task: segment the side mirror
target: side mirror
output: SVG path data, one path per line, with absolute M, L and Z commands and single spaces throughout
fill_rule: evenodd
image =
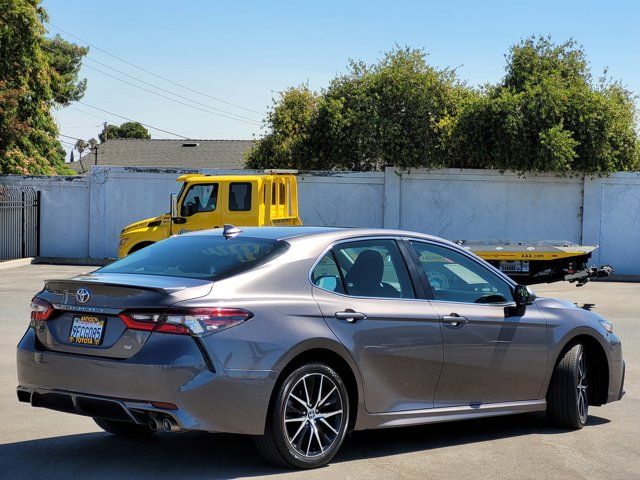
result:
M 174 219 L 178 217 L 178 207 L 177 205 L 178 195 L 174 193 L 170 195 L 170 215 L 171 219 Z
M 536 297 L 535 293 L 528 286 L 522 285 L 517 285 L 514 290 L 514 299 L 517 306 L 524 306 L 533 304 Z

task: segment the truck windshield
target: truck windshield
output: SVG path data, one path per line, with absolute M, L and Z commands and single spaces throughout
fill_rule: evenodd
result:
M 286 242 L 269 239 L 238 237 L 227 240 L 223 237 L 195 235 L 173 237 L 149 246 L 98 270 L 97 273 L 112 273 L 158 275 L 212 280 L 235 275 L 267 262 L 285 252 L 289 246 Z

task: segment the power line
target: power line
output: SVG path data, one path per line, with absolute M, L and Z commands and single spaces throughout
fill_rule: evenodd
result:
M 85 102 L 78 100 L 78 104 L 79 103 L 88 107 L 108 114 L 125 120 L 139 123 L 144 126 L 151 129 L 159 131 L 184 139 L 188 140 L 189 138 L 179 134 L 169 131 L 144 123 L 138 121 L 115 113 L 106 110 L 98 107 L 93 106 Z
M 193 105 L 187 104 L 165 96 L 131 83 L 118 77 L 86 64 L 83 66 L 96 71 L 121 82 L 144 91 L 189 107 L 226 118 L 238 121 L 245 121 L 256 126 L 260 126 L 260 123 L 254 119 L 246 117 L 202 103 L 158 86 L 117 69 L 109 65 L 86 56 L 85 59 L 103 66 L 136 81 L 150 86 L 156 89 L 167 93 L 176 97 L 181 98 L 195 104 L 200 105 L 214 111 L 204 110 Z M 45 45 L 41 46 L 46 50 L 55 53 L 55 50 Z
M 49 22 L 49 25 L 63 33 L 85 44 L 114 58 L 135 68 L 155 77 L 192 92 L 243 110 L 255 113 L 263 116 L 265 112 L 261 112 L 244 107 L 221 99 L 210 95 L 174 81 L 150 71 L 133 63 L 128 61 L 97 46 L 88 42 L 77 36 Z
M 247 117 L 236 118 L 228 115 L 226 115 L 209 110 L 174 99 L 130 82 L 91 66 L 85 64 L 85 67 L 97 71 L 102 74 L 144 91 L 179 104 L 183 105 L 208 113 L 244 123 L 246 123 L 260 127 L 260 123 L 257 122 L 250 119 L 243 119 Z
M 67 108 L 69 108 L 71 109 L 92 117 L 99 119 L 103 121 L 108 121 L 106 122 L 110 121 L 102 116 L 96 115 L 92 113 L 79 109 L 71 106 Z
M 60 133 L 58 133 L 58 137 L 59 136 L 75 140 L 79 140 L 79 138 L 77 137 L 67 135 Z
M 136 81 L 145 84 L 161 91 L 204 107 L 226 114 L 241 118 L 252 122 L 256 122 L 256 120 L 214 107 L 195 100 L 189 97 L 184 96 L 163 88 L 122 71 L 88 56 L 86 56 L 85 59 L 98 64 Z M 91 67 L 85 64 L 85 67 L 92 68 L 97 71 L 104 73 L 94 67 Z
M 261 124 L 254 119 L 246 117 L 208 105 L 188 97 L 184 96 L 163 88 L 122 71 L 102 62 L 86 56 L 85 59 L 98 64 L 141 83 L 152 87 L 156 89 L 174 96 L 188 101 L 195 104 L 200 105 L 208 109 L 245 120 L 258 126 Z M 167 98 L 155 92 L 143 88 L 137 85 L 133 84 L 113 75 L 96 68 L 85 64 L 84 66 L 129 85 L 150 93 L 160 96 L 163 98 Z M 55 50 L 43 44 L 42 47 L 46 50 L 55 53 Z M 225 117 L 226 118 L 231 118 L 214 112 L 207 112 Z M 176 101 L 173 99 L 169 98 L 169 100 Z M 186 105 L 194 108 L 192 105 Z M 184 103 L 178 102 L 184 105 Z

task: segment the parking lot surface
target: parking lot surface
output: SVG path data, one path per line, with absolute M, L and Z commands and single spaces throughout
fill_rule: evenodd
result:
M 626 395 L 622 401 L 591 410 L 587 426 L 582 431 L 569 431 L 552 427 L 538 414 L 386 430 L 355 432 L 348 437 L 339 454 L 328 467 L 311 471 L 295 471 L 279 469 L 263 462 L 255 452 L 251 439 L 233 435 L 200 433 L 158 434 L 147 440 L 123 440 L 103 432 L 88 418 L 45 410 L 18 403 L 16 393 L 15 347 L 27 327 L 29 299 L 42 287 L 44 279 L 67 277 L 94 268 L 38 265 L 28 265 L 0 271 L 0 478 L 15 479 L 127 478 L 174 479 L 286 478 L 291 479 L 366 479 L 383 478 L 406 479 L 496 479 L 507 478 L 530 479 L 639 479 L 640 472 L 640 283 L 593 282 L 580 289 L 568 284 L 539 285 L 534 288 L 538 295 L 560 297 L 582 304 L 595 304 L 594 310 L 613 322 L 615 331 L 621 337 L 627 366 Z

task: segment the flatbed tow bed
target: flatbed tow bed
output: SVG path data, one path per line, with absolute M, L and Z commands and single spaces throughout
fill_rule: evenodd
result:
M 613 274 L 613 268 L 608 265 L 597 267 L 587 265 L 592 253 L 598 246 L 582 246 L 566 241 L 543 241 L 537 242 L 505 240 L 460 240 L 455 242 L 471 251 L 522 284 L 549 283 L 559 281 L 568 281 L 580 287 L 595 277 L 605 277 Z

